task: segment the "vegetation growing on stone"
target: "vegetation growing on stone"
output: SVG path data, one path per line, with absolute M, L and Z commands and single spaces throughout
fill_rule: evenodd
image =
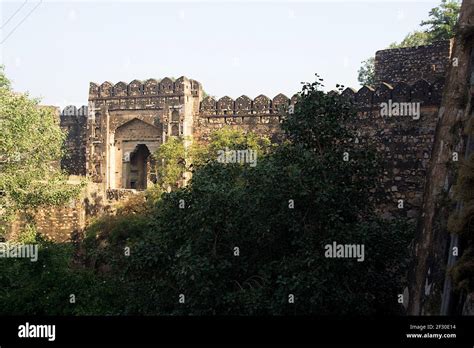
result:
M 393 300 L 404 288 L 408 244 L 413 227 L 402 221 L 386 221 L 377 217 L 368 193 L 375 184 L 378 167 L 375 151 L 353 149 L 347 161 L 342 159 L 354 134 L 343 126 L 344 121 L 356 115 L 350 103 L 336 95 L 322 92 L 319 81 L 303 85 L 294 114 L 287 114 L 282 125 L 289 140 L 278 146 L 268 147 L 268 140 L 258 138 L 254 134 L 223 130 L 214 134 L 209 145 L 200 151 L 201 158 L 188 185 L 161 194 L 158 199 L 142 201 L 143 197 L 133 198 L 139 201 L 123 207 L 115 216 L 99 219 L 87 229 L 87 238 L 73 251 L 64 246 L 48 247 L 42 261 L 50 272 L 45 275 L 52 289 L 47 297 L 39 293 L 44 287 L 37 287 L 38 277 L 13 279 L 28 265 L 14 264 L 5 274 L 8 291 L 0 292 L 0 304 L 10 300 L 11 306 L 0 307 L 5 313 L 23 310 L 13 306 L 24 301 L 29 304 L 23 313 L 73 314 L 133 314 L 206 315 L 359 314 L 393 314 L 402 312 L 402 307 Z M 218 163 L 215 153 L 221 146 L 238 149 L 244 146 L 254 146 L 259 152 L 258 164 L 254 167 L 239 163 Z M 367 249 L 365 262 L 325 258 L 324 246 L 334 242 L 364 244 Z M 60 304 L 73 288 L 84 299 L 79 306 L 69 307 Z M 178 303 L 178 293 L 185 294 L 185 306 Z M 288 304 L 289 293 L 299 299 L 292 305 Z M 36 298 L 34 304 L 24 297 Z M 130 248 L 130 256 L 125 255 L 126 248 Z

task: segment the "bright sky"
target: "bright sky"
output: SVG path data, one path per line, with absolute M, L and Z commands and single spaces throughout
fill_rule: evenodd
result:
M 200 81 L 207 93 L 219 97 L 227 95 L 233 98 L 245 94 L 252 98 L 264 94 L 271 98 L 281 92 L 289 96 L 300 90 L 300 81 L 312 81 L 315 73 L 322 75 L 329 90 L 338 83 L 358 88 L 357 71 L 362 61 L 395 41 L 400 41 L 409 32 L 417 29 L 419 24 L 440 1 L 298 1 L 143 1 L 81 1 L 63 2 L 43 0 L 0 1 L 1 22 L 0 57 L 7 75 L 13 82 L 14 89 L 42 99 L 42 103 L 60 106 L 71 104 L 82 105 L 87 103 L 89 82 L 118 81 L 130 82 L 134 79 L 141 79 L 186 76 Z

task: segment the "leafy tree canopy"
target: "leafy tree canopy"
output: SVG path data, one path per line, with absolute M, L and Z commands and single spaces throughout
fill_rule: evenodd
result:
M 39 206 L 64 203 L 77 194 L 82 186 L 71 186 L 66 183 L 67 178 L 59 168 L 59 160 L 63 152 L 62 147 L 65 135 L 60 128 L 53 108 L 40 106 L 38 100 L 32 99 L 26 94 L 20 94 L 12 91 L 8 80 L 1 70 L 0 72 L 0 198 L 0 232 L 4 232 L 5 228 L 8 223 L 18 211 L 25 211 Z

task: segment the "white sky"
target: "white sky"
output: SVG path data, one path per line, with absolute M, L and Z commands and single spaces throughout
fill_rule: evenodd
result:
M 42 99 L 42 103 L 64 107 L 69 104 L 82 105 L 87 103 L 89 82 L 118 81 L 130 82 L 134 79 L 141 79 L 186 76 L 200 81 L 207 93 L 220 97 L 228 94 L 232 99 L 246 93 L 251 99 L 263 93 L 271 98 L 281 92 L 289 96 L 300 90 L 300 81 L 312 81 L 315 72 L 322 76 L 328 89 L 333 89 L 337 83 L 358 88 L 357 73 L 361 61 L 373 55 L 377 50 L 386 48 L 391 42 L 400 41 L 409 32 L 419 28 L 419 24 L 440 1 L 330 1 L 121 1 L 79 1 L 65 2 L 40 0 L 2 1 L 0 5 L 1 22 L 0 57 L 7 75 L 13 82 L 14 89 Z

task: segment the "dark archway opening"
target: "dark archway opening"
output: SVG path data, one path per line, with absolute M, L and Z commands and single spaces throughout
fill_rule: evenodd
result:
M 139 144 L 135 149 L 130 155 L 130 175 L 129 186 L 128 188 L 132 189 L 143 190 L 147 188 L 148 165 L 147 165 L 150 152 L 147 146 L 143 144 Z

